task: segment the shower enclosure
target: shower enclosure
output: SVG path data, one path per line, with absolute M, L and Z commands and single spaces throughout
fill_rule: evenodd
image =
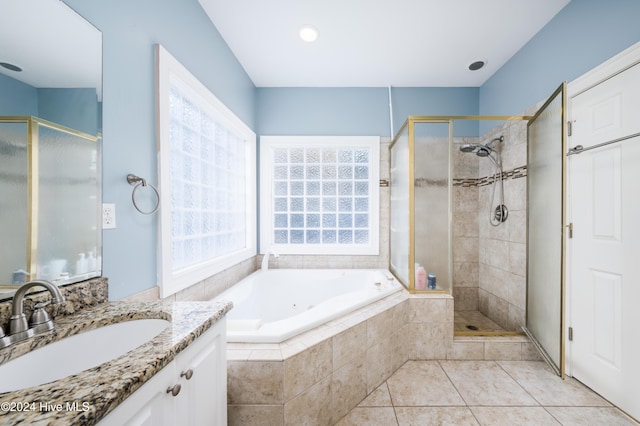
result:
M 454 296 L 456 334 L 520 334 L 525 321 L 526 267 L 524 260 L 526 231 L 526 117 L 458 117 L 409 116 L 390 145 L 390 247 L 390 269 L 411 293 L 447 292 Z M 458 136 L 476 134 L 480 121 L 486 119 L 501 122 L 494 130 L 480 137 Z M 513 155 L 517 151 L 524 155 Z
M 456 335 L 528 334 L 560 373 L 563 356 L 563 292 L 564 184 L 563 154 L 557 154 L 548 165 L 543 154 L 565 145 L 563 89 L 559 89 L 533 116 L 409 116 L 390 144 L 390 270 L 410 293 L 447 292 L 454 296 Z M 481 120 L 497 121 L 497 126 L 482 136 L 457 136 L 476 134 Z M 477 327 L 472 323 L 480 317 L 490 328 Z M 545 216 L 530 213 L 548 210 Z M 527 170 L 532 167 L 531 180 L 527 176 Z

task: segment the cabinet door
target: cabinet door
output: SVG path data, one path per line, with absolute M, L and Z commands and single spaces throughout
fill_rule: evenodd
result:
M 226 354 L 225 350 L 226 328 L 226 322 L 223 318 L 182 352 L 176 360 L 176 366 L 182 388 L 182 392 L 176 400 L 177 405 L 177 421 L 182 425 L 196 426 L 207 425 L 226 425 Z
M 166 392 L 167 388 L 173 386 L 178 382 L 173 361 L 145 383 L 128 398 L 99 422 L 99 426 L 153 426 L 174 425 L 174 418 L 175 402 L 177 398 Z

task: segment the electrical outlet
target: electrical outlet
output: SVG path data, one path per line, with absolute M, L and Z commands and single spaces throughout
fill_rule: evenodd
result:
M 111 229 L 116 228 L 116 217 L 115 204 L 111 203 L 102 203 L 102 229 Z

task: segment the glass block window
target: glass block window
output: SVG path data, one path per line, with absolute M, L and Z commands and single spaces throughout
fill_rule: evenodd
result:
M 263 137 L 261 139 L 261 226 L 262 250 L 273 249 L 280 253 L 313 254 L 378 254 L 379 138 L 363 137 Z
M 247 127 L 192 75 L 163 49 L 158 47 L 159 61 L 158 104 L 161 207 L 160 212 L 161 231 L 160 280 L 161 296 L 165 297 L 255 255 L 256 239 L 255 134 Z
M 246 243 L 246 173 L 245 142 L 241 137 L 215 120 L 181 91 L 179 80 L 172 78 L 170 92 L 171 200 L 171 215 L 172 265 L 174 270 L 179 270 L 244 248 Z

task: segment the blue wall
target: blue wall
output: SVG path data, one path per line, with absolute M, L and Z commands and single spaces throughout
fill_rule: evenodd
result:
M 390 136 L 389 88 L 257 88 L 257 127 L 259 135 L 363 135 Z M 464 88 L 424 88 L 392 87 L 391 94 L 393 113 L 393 135 L 397 132 L 409 115 L 478 115 L 479 89 L 474 87 Z M 462 123 L 455 128 L 458 136 L 477 136 L 477 123 Z
M 109 278 L 110 299 L 115 300 L 155 286 L 157 282 L 157 215 L 143 216 L 132 207 L 131 188 L 124 179 L 128 173 L 135 173 L 155 184 L 158 180 L 156 156 L 154 82 L 154 45 L 160 43 L 250 127 L 255 129 L 255 87 L 196 0 L 110 0 L 65 0 L 71 7 L 102 31 L 103 41 L 103 202 L 116 204 L 116 229 L 103 231 L 103 275 Z
M 100 122 L 99 112 L 101 107 L 98 103 L 95 89 L 53 88 L 37 88 L 0 73 L 0 116 L 34 116 L 94 135 L 98 133 Z
M 564 81 L 571 81 L 640 40 L 640 0 L 573 0 L 551 20 L 551 21 L 480 88 L 480 115 L 513 115 L 522 113 L 525 109 L 548 97 Z M 480 132 L 485 133 L 490 127 L 487 122 L 480 125 Z
M 36 88 L 0 73 L 0 116 L 37 116 L 38 106 L 37 93 Z
M 95 89 L 82 88 L 74 89 L 41 88 L 37 90 L 38 96 L 38 117 L 84 132 L 91 135 L 97 135 L 99 131 L 99 106 Z

